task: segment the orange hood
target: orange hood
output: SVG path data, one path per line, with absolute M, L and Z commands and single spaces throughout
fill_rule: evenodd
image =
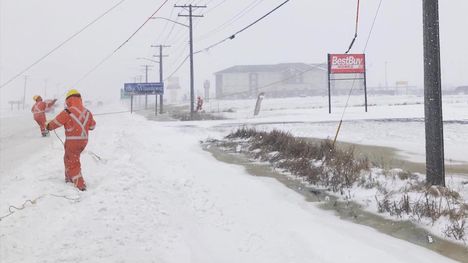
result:
M 83 108 L 82 101 L 81 97 L 73 96 L 70 97 L 66 99 L 66 103 L 67 107 L 72 107 L 72 106 L 76 107 L 80 109 Z

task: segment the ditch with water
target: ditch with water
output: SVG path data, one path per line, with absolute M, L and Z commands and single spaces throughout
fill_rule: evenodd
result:
M 295 180 L 276 171 L 269 165 L 250 161 L 248 156 L 241 153 L 229 152 L 219 148 L 215 143 L 203 143 L 203 149 L 211 153 L 218 161 L 243 166 L 250 175 L 255 176 L 274 178 L 288 188 L 304 196 L 306 201 L 316 203 L 319 208 L 326 210 L 334 211 L 341 219 L 371 227 L 383 233 L 412 243 L 434 251 L 449 258 L 462 262 L 468 262 L 468 248 L 463 246 L 435 236 L 423 229 L 408 221 L 396 221 L 390 220 L 378 215 L 363 210 L 361 206 L 352 202 L 348 202 L 338 201 L 336 197 L 329 195 L 322 190 L 305 185 L 298 180 Z M 432 242 L 428 242 L 431 237 Z

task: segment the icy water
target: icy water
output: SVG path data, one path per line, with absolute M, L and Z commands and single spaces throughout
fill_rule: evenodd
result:
M 355 148 L 357 154 L 361 154 L 368 157 L 375 166 L 389 169 L 392 168 L 398 168 L 412 172 L 426 173 L 426 167 L 424 162 L 420 161 L 410 161 L 410 157 L 405 155 L 406 150 L 385 146 L 379 146 L 368 144 L 363 144 L 338 141 L 338 146 L 348 147 L 351 146 Z M 268 130 L 277 129 L 287 131 L 296 131 L 298 134 L 292 134 L 298 137 L 315 142 L 319 142 L 323 140 L 310 136 L 309 131 L 315 129 L 323 129 L 322 125 L 326 127 L 331 122 L 300 122 L 267 122 L 249 123 L 251 126 L 260 130 Z M 464 161 L 449 159 L 446 155 L 445 166 L 446 174 L 456 174 L 468 176 L 468 162 Z M 388 123 L 392 123 L 399 124 L 403 123 L 423 125 L 419 119 L 377 119 L 373 120 L 362 120 L 357 123 L 363 124 Z M 217 128 L 224 131 L 228 127 L 232 128 L 242 127 L 241 123 L 231 123 L 217 126 Z M 444 124 L 461 125 L 466 125 L 468 120 L 463 120 L 459 121 L 445 121 Z M 357 121 L 349 121 L 347 125 L 353 125 Z M 424 158 L 424 152 L 417 155 Z M 393 129 L 390 125 L 387 129 Z M 425 141 L 421 142 L 423 146 Z
M 407 221 L 394 221 L 386 219 L 378 215 L 363 211 L 358 204 L 346 202 L 338 202 L 335 197 L 327 195 L 325 192 L 309 187 L 304 186 L 300 181 L 290 178 L 275 171 L 269 165 L 250 162 L 246 155 L 226 152 L 211 144 L 204 144 L 203 148 L 212 154 L 217 160 L 231 164 L 242 165 L 250 175 L 273 178 L 277 180 L 287 187 L 303 195 L 306 201 L 313 202 L 321 202 L 317 205 L 322 209 L 334 211 L 341 218 L 356 223 L 368 226 L 388 235 L 398 238 L 429 249 L 445 256 L 461 262 L 468 262 L 468 249 L 462 246 L 437 237 L 432 235 L 425 230 Z M 433 242 L 429 244 L 428 236 L 432 236 Z
M 356 153 L 368 157 L 371 162 L 377 166 L 380 167 L 389 169 L 394 168 L 398 168 L 412 172 L 424 173 L 426 172 L 424 163 L 414 162 L 406 160 L 402 156 L 398 155 L 398 150 L 395 148 L 380 146 L 365 145 L 352 143 L 342 142 L 338 142 L 338 147 L 342 147 L 346 148 L 353 147 L 356 151 Z M 464 175 L 468 177 L 468 164 L 451 164 L 447 161 L 445 164 L 446 171 L 447 173 Z M 309 138 L 305 138 L 314 142 L 319 142 L 323 139 Z

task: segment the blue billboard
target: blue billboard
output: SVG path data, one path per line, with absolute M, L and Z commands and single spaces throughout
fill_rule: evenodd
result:
M 125 83 L 124 86 L 124 92 L 128 94 L 156 94 L 154 93 L 160 94 L 164 94 L 164 84 L 159 82 L 155 83 Z

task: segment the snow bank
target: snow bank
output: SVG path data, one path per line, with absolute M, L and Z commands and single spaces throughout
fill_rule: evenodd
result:
M 249 176 L 242 168 L 217 162 L 211 155 L 200 148 L 199 141 L 209 136 L 219 136 L 219 133 L 181 123 L 167 123 L 149 122 L 138 116 L 126 114 L 96 116 L 97 128 L 92 134 L 86 153 L 82 157 L 83 174 L 88 184 L 88 192 L 79 192 L 63 182 L 62 144 L 54 137 L 35 139 L 32 133 L 20 130 L 7 139 L 15 143 L 27 142 L 26 149 L 31 150 L 27 159 L 19 159 L 14 165 L 0 171 L 0 215 L 7 213 L 9 205 L 18 205 L 29 199 L 41 197 L 34 205 L 26 204 L 26 208 L 0 221 L 0 257 L 2 262 L 233 262 L 381 262 L 450 262 L 450 260 L 428 250 L 377 232 L 372 229 L 340 220 L 331 213 L 320 210 L 296 193 L 285 188 L 274 180 Z M 4 148 L 2 136 L 2 155 L 20 155 L 14 147 Z M 93 157 L 93 153 L 99 155 L 102 161 Z

